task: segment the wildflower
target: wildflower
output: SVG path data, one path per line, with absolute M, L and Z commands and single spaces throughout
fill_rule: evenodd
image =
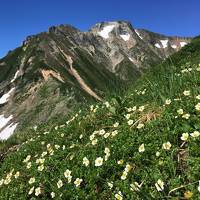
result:
M 74 180 L 74 183 L 76 187 L 80 186 L 80 185 L 83 180 L 79 178 L 76 178 L 75 182 Z
M 26 157 L 27 158 L 22 161 L 24 162 L 28 162 L 30 160 L 31 156 L 32 155 L 29 155 Z
M 121 179 L 124 180 L 125 180 L 127 176 L 127 172 L 125 170 L 122 174 Z
M 110 136 L 110 132 L 107 132 L 104 136 L 104 138 L 108 138 Z
M 90 141 L 91 141 L 95 138 L 95 134 L 93 133 L 94 134 L 90 135 Z
M 36 163 L 39 164 L 43 164 L 45 160 L 46 159 L 42 159 L 40 158 L 36 160 Z
M 132 166 L 129 164 L 127 164 L 125 168 L 125 171 L 128 172 L 132 169 Z
M 113 187 L 113 183 L 111 182 L 112 183 L 109 182 L 107 183 L 110 189 L 114 188 Z
M 118 200 L 122 200 L 123 198 L 123 196 L 120 190 L 116 195 L 115 193 L 115 198 Z
M 45 157 L 43 156 L 47 155 L 47 152 L 43 152 L 41 155 L 41 157 Z
M 190 199 L 193 195 L 194 194 L 190 191 L 186 191 L 184 194 L 184 198 L 186 199 Z
M 199 179 L 199 184 L 197 190 L 198 188 L 199 193 L 200 191 L 200 181 Z
M 127 108 L 127 111 L 130 112 L 132 111 L 132 108 Z
M 116 162 L 120 165 L 122 165 L 124 162 L 124 160 L 122 159 Z
M 103 135 L 107 132 L 103 129 L 99 131 L 99 135 Z
M 97 158 L 96 158 L 95 162 L 95 166 L 101 166 L 103 163 L 103 158 L 99 157 Z
M 164 189 L 164 183 L 161 179 L 157 179 L 159 180 L 155 183 L 155 186 L 158 192 L 159 191 L 163 191 Z
M 39 187 L 38 186 L 35 190 L 35 196 L 39 196 L 41 193 L 41 188 Z
M 188 140 L 189 134 L 187 133 L 183 133 L 181 137 L 181 140 L 186 141 Z
M 79 137 L 79 139 L 82 139 L 83 137 L 82 133 Z
M 200 95 L 198 95 L 197 94 L 196 99 L 200 100 Z
M 162 148 L 166 150 L 170 150 L 171 146 L 172 146 L 170 142 L 165 142 L 167 143 L 163 143 Z
M 114 137 L 118 134 L 118 130 L 114 130 L 116 131 L 112 131 L 111 136 Z
M 143 106 L 141 106 L 137 109 L 141 112 L 143 111 L 145 107 Z
M 19 176 L 20 174 L 19 170 L 18 172 L 16 172 L 14 176 L 16 180 Z
M 29 184 L 33 184 L 35 182 L 35 178 L 33 177 L 29 179 Z
M 129 120 L 127 123 L 129 123 L 127 124 L 131 126 L 133 124 L 133 120 Z
M 11 182 L 11 177 L 8 177 L 4 180 L 4 184 L 7 185 Z
M 183 92 L 184 96 L 189 96 L 190 95 L 190 91 L 188 90 L 186 90 Z
M 130 114 L 126 114 L 125 117 L 127 120 L 130 119 L 131 114 L 130 116 Z
M 110 154 L 110 149 L 106 147 L 104 151 L 105 154 Z
M 199 111 L 200 111 L 200 103 L 198 103 L 195 107 L 196 110 Z
M 140 191 L 141 185 L 138 184 L 138 182 L 134 182 L 133 184 L 130 184 L 130 190 L 133 191 Z
M 165 103 L 166 105 L 170 105 L 171 104 L 171 100 L 170 99 L 166 99 Z
M 4 179 L 1 179 L 0 182 L 0 186 L 2 186 L 4 182 Z
M 105 102 L 104 104 L 105 104 L 107 108 L 110 106 L 109 102 Z
M 71 176 L 71 171 L 67 169 L 64 173 L 65 178 L 67 178 Z
M 138 150 L 140 153 L 145 151 L 145 149 L 144 144 L 141 144 L 138 149 Z
M 112 126 L 116 128 L 119 126 L 119 122 L 117 122 Z
M 55 145 L 55 149 L 57 149 L 57 151 L 60 147 L 60 145 Z
M 191 114 L 186 114 L 182 115 L 182 118 L 189 119 L 190 115 Z
M 44 169 L 44 165 L 40 165 L 39 167 L 38 165 L 38 171 L 43 171 Z
M 83 159 L 83 163 L 86 167 L 87 166 L 89 165 L 89 161 L 85 156 Z
M 63 138 L 64 136 L 64 132 L 63 134 L 62 132 L 60 136 Z
M 34 186 L 29 190 L 28 194 L 31 195 L 33 192 L 35 188 Z
M 159 157 L 160 156 L 160 152 L 156 152 L 156 156 Z
M 51 192 L 51 198 L 54 198 L 55 197 L 55 193 L 53 192 Z
M 144 124 L 140 123 L 137 125 L 137 129 L 140 129 L 144 127 Z
M 96 145 L 98 140 L 97 139 L 93 139 L 92 141 L 92 145 Z
M 59 180 L 57 183 L 57 187 L 60 188 L 64 185 L 63 184 L 62 180 Z
M 180 116 L 181 115 L 184 113 L 183 109 L 178 109 L 177 112 Z
M 191 136 L 195 138 L 200 136 L 200 132 L 199 131 L 195 131 L 189 135 L 191 135 Z

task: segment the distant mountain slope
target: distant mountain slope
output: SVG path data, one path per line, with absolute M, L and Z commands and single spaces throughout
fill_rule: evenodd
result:
M 2 118 L 2 126 L 0 129 L 0 138 L 6 138 L 13 132 L 14 128 L 30 124 L 34 125 L 45 121 L 53 117 L 67 114 L 80 104 L 90 101 L 103 99 L 104 93 L 110 91 L 117 90 L 122 87 L 130 81 L 135 80 L 147 69 L 154 64 L 159 62 L 180 49 L 181 47 L 190 42 L 190 38 L 173 37 L 169 37 L 143 30 L 138 30 L 133 28 L 130 23 L 122 21 L 116 22 L 105 22 L 97 24 L 87 32 L 82 32 L 75 28 L 69 25 L 61 25 L 57 27 L 51 27 L 48 32 L 44 32 L 34 36 L 30 36 L 24 41 L 22 46 L 11 52 L 7 56 L 0 60 L 0 114 Z M 2 136 L 2 131 L 7 132 L 6 136 Z M 7 119 L 10 119 L 6 124 Z

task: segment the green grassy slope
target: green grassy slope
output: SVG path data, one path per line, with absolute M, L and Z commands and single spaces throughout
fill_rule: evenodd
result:
M 9 154 L 5 157 L 0 166 L 0 199 L 103 199 L 200 199 L 200 187 L 199 183 L 200 177 L 200 124 L 199 120 L 200 112 L 200 38 L 195 38 L 193 42 L 159 66 L 154 67 L 151 71 L 143 76 L 125 96 L 112 98 L 104 103 L 92 106 L 86 111 L 80 111 L 61 123 L 56 122 L 43 125 L 36 130 L 30 130 L 26 133 L 27 141 L 19 145 L 18 151 Z

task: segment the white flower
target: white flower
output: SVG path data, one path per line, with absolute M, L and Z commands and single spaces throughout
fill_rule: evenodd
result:
M 199 179 L 198 191 L 200 192 L 200 181 Z
M 35 182 L 35 178 L 33 177 L 29 179 L 29 184 L 33 184 Z
M 104 129 L 103 129 L 99 131 L 99 135 L 104 135 L 106 133 Z
M 127 164 L 125 168 L 125 171 L 128 172 L 132 169 L 132 166 L 129 164 Z
M 122 200 L 123 198 L 123 196 L 120 190 L 116 195 L 115 193 L 115 198 L 118 200 Z
M 74 180 L 74 183 L 76 187 L 80 186 L 80 185 L 83 180 L 79 178 L 76 178 L 75 182 Z
M 112 182 L 108 182 L 108 185 L 111 190 L 113 187 L 113 183 Z
M 95 162 L 95 166 L 101 166 L 103 163 L 103 158 L 99 157 L 97 158 L 96 158 Z
M 41 157 L 45 157 L 43 156 L 47 155 L 47 152 L 43 152 L 41 155 Z
M 105 102 L 104 104 L 105 104 L 107 108 L 110 106 L 109 102 Z
M 60 147 L 61 146 L 56 144 L 55 146 L 55 150 L 56 148 L 58 150 Z
M 200 136 L 200 132 L 199 131 L 195 131 L 189 135 L 191 135 L 191 136 L 195 138 Z
M 117 121 L 113 126 L 113 127 L 117 128 L 119 125 L 119 123 Z
M 79 139 L 82 139 L 83 137 L 82 133 L 79 137 Z
M 55 193 L 53 192 L 51 192 L 51 198 L 54 198 L 55 197 Z
M 38 186 L 35 190 L 35 196 L 39 196 L 41 193 L 41 188 L 39 187 Z
M 14 176 L 16 180 L 19 176 L 20 174 L 20 172 L 19 171 L 17 172 L 16 173 Z
M 139 152 L 144 152 L 145 150 L 144 144 L 141 144 L 138 149 Z
M 86 166 L 90 165 L 89 164 L 89 161 L 86 156 L 85 158 L 84 156 L 83 160 L 83 164 Z
M 170 142 L 169 141 L 165 143 L 163 143 L 162 148 L 166 150 L 170 150 L 171 146 L 172 146 Z
M 110 154 L 110 149 L 106 147 L 104 151 L 105 154 Z
M 187 133 L 183 133 L 181 137 L 181 140 L 186 141 L 188 140 L 189 134 Z
M 39 167 L 38 165 L 38 171 L 43 171 L 44 169 L 44 165 L 40 165 Z
M 171 104 L 171 100 L 170 99 L 166 99 L 165 104 L 167 105 Z
M 127 176 L 127 172 L 125 171 L 123 171 L 121 178 L 123 180 L 125 180 Z
M 137 109 L 141 112 L 144 110 L 145 106 L 141 106 Z
M 199 111 L 200 111 L 200 103 L 198 103 L 195 107 L 196 110 Z
M 197 94 L 196 99 L 200 100 L 200 95 L 198 95 Z
M 127 114 L 125 115 L 126 119 L 130 119 L 131 114 L 130 116 L 130 114 Z
M 2 186 L 4 182 L 4 179 L 1 179 L 0 182 L 0 186 Z
M 57 183 L 57 187 L 60 188 L 64 185 L 63 184 L 62 180 L 59 180 Z
M 67 169 L 64 173 L 65 178 L 69 178 L 71 175 L 71 171 Z
M 181 115 L 184 113 L 183 109 L 178 109 L 177 112 L 180 116 Z
M 163 191 L 164 189 L 164 183 L 161 179 L 157 179 L 159 180 L 155 183 L 155 186 L 158 192 L 159 191 Z
M 35 188 L 34 186 L 29 190 L 28 194 L 31 195 L 33 192 Z
M 137 125 L 137 129 L 140 129 L 144 127 L 144 124 L 140 123 Z
M 122 165 L 124 162 L 124 160 L 122 159 L 118 161 L 117 160 L 117 164 Z
M 133 124 L 133 120 L 129 120 L 127 123 L 129 123 L 127 124 L 131 126 Z
M 116 131 L 112 131 L 111 136 L 114 137 L 118 134 L 118 130 L 114 130 Z
M 189 119 L 190 115 L 191 114 L 186 114 L 182 115 L 182 118 Z
M 95 134 L 93 133 L 94 134 L 90 135 L 90 141 L 91 141 L 95 138 Z
M 188 90 L 186 90 L 183 92 L 184 96 L 189 96 L 190 95 L 190 91 Z
M 160 152 L 156 152 L 156 156 L 159 157 L 160 156 Z
M 130 190 L 133 191 L 140 191 L 141 185 L 137 183 L 139 182 L 134 182 L 133 184 L 130 184 Z
M 104 138 L 108 138 L 110 136 L 110 132 L 107 132 L 104 136 Z
M 28 155 L 25 160 L 22 161 L 24 162 L 28 162 L 30 160 L 31 156 L 32 155 Z
M 93 139 L 92 141 L 92 145 L 96 145 L 98 141 L 97 139 Z
M 36 160 L 36 163 L 39 164 L 43 164 L 45 160 L 46 159 L 42 159 L 40 158 Z

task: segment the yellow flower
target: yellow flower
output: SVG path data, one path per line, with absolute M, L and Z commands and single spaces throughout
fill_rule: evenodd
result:
M 85 158 L 84 156 L 83 160 L 83 164 L 86 166 L 90 165 L 89 164 L 89 161 L 86 156 Z
M 170 150 L 171 146 L 172 146 L 170 142 L 165 142 L 167 143 L 163 143 L 162 148 L 166 150 Z
M 161 179 L 157 179 L 159 180 L 155 183 L 155 186 L 157 190 L 157 191 L 161 191 L 164 190 L 164 183 Z
M 183 133 L 181 137 L 181 140 L 186 141 L 188 140 L 189 134 L 187 133 Z
M 144 144 L 141 144 L 138 149 L 138 150 L 140 153 L 145 151 L 145 149 Z
M 35 190 L 35 196 L 39 196 L 41 193 L 41 188 L 39 187 L 38 186 Z
M 95 166 L 101 166 L 103 163 L 103 158 L 99 157 L 97 158 L 96 158 L 95 162 Z
M 75 182 L 74 180 L 74 183 L 76 187 L 80 186 L 80 185 L 83 180 L 79 178 L 76 178 Z
M 186 191 L 184 194 L 184 198 L 187 199 L 188 199 L 192 198 L 193 194 L 191 191 Z
M 196 110 L 199 111 L 200 111 L 200 103 L 198 103 L 195 107 Z
M 29 179 L 29 184 L 33 184 L 35 182 L 35 178 L 33 177 Z

